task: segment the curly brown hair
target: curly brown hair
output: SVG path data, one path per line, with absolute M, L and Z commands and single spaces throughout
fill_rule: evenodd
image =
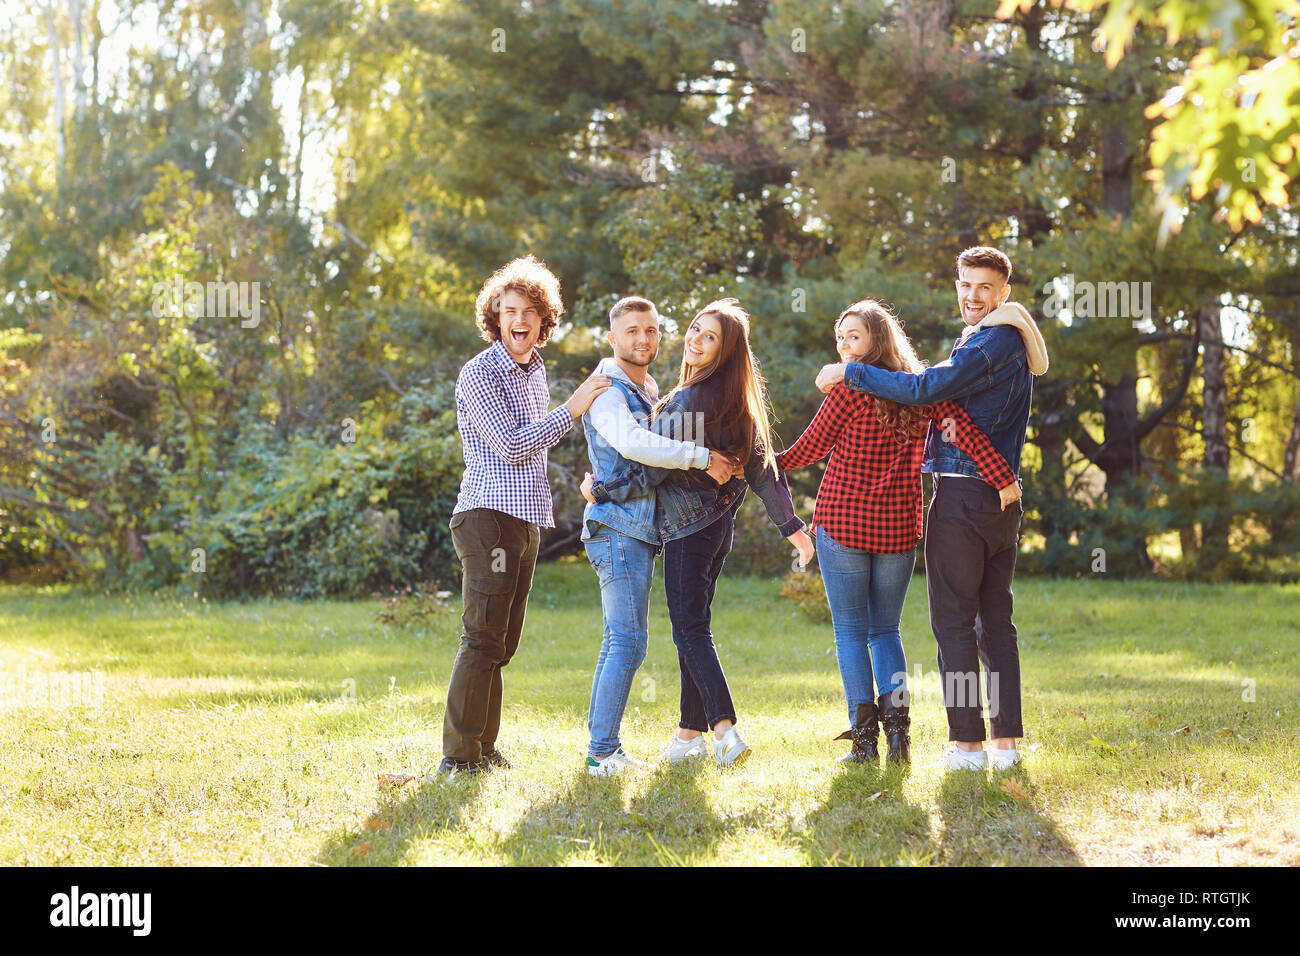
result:
M 501 340 L 500 321 L 500 304 L 502 296 L 509 291 L 517 292 L 526 298 L 538 309 L 541 316 L 541 329 L 537 345 L 542 346 L 548 341 L 564 311 L 559 280 L 539 259 L 529 255 L 512 260 L 497 270 L 484 284 L 477 296 L 475 304 L 476 319 L 482 338 L 490 343 Z
M 902 371 L 918 375 L 926 367 L 917 357 L 910 340 L 903 331 L 898 319 L 881 303 L 872 299 L 865 299 L 854 303 L 844 310 L 835 323 L 836 331 L 846 319 L 858 319 L 868 334 L 869 351 L 857 361 L 889 371 Z M 923 435 L 933 412 L 933 406 L 907 406 L 875 396 L 874 400 L 877 422 L 893 434 L 898 443 L 905 444 Z

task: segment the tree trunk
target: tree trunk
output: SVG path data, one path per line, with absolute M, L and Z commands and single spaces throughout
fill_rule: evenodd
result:
M 1221 472 L 1226 479 L 1230 459 L 1227 432 L 1225 357 L 1220 313 L 1217 307 L 1198 309 L 1196 315 L 1201 337 L 1203 393 L 1202 432 L 1205 445 L 1204 464 L 1208 470 Z M 1203 572 L 1210 572 L 1221 564 L 1227 555 L 1230 521 L 1226 515 L 1211 518 L 1202 523 L 1198 562 Z
M 1295 483 L 1300 476 L 1300 401 L 1298 401 L 1293 412 L 1293 423 L 1284 454 L 1283 477 L 1286 482 Z
M 82 0 L 68 0 L 68 9 L 73 28 L 73 63 L 74 75 L 73 79 L 74 107 L 75 122 L 80 125 L 86 115 L 88 103 L 87 90 L 84 74 L 83 45 Z
M 54 100 L 56 147 L 56 179 L 58 196 L 62 199 L 64 176 L 66 147 L 65 142 L 65 113 L 64 90 L 61 63 L 61 53 L 53 5 L 44 8 L 47 24 L 51 55 L 51 72 Z
M 1227 418 L 1225 356 L 1220 315 L 1217 308 L 1197 310 L 1197 319 L 1201 332 L 1203 393 L 1203 419 L 1202 428 L 1205 445 L 1204 463 L 1205 467 L 1227 469 L 1229 465 L 1229 449 L 1227 437 Z

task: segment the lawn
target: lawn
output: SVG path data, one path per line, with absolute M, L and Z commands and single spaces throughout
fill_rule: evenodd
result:
M 625 777 L 593 779 L 583 773 L 587 695 L 600 632 L 599 596 L 591 569 L 576 559 L 539 568 L 521 651 L 508 669 L 501 745 L 516 769 L 445 785 L 418 782 L 380 793 L 376 775 L 386 771 L 430 772 L 439 759 L 442 703 L 458 632 L 458 609 L 423 628 L 400 630 L 375 622 L 379 601 L 215 603 L 171 596 L 105 596 L 66 588 L 0 586 L 0 864 L 327 864 L 1011 864 L 1015 865 L 1300 864 L 1300 774 L 1297 770 L 1299 587 L 1021 579 L 1015 587 L 1025 689 L 1026 764 L 1011 775 L 945 775 L 938 763 L 946 738 L 922 577 L 912 583 L 902 625 L 914 686 L 912 769 L 844 769 L 835 760 L 848 746 L 830 740 L 847 726 L 829 625 L 815 624 L 777 594 L 777 581 L 723 576 L 713 626 L 753 758 L 739 769 L 657 765 Z M 678 683 L 661 582 L 655 582 L 650 647 L 624 723 L 624 749 L 645 760 L 659 754 L 675 724 Z

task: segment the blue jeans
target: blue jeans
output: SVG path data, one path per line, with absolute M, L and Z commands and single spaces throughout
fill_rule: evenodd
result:
M 877 703 L 873 687 L 879 689 L 879 696 L 899 692 L 894 698 L 895 704 L 907 705 L 907 668 L 900 632 L 900 620 L 905 597 L 915 563 L 915 549 L 895 554 L 877 554 L 837 544 L 821 526 L 816 531 L 817 556 L 831 611 L 837 658 L 847 701 L 850 724 L 855 723 L 858 703 Z
M 588 718 L 590 738 L 589 755 L 601 759 L 620 749 L 619 730 L 636 672 L 645 657 L 648 641 L 648 617 L 649 597 L 657 547 L 603 525 L 585 543 L 587 555 L 599 578 L 604 623 L 603 636 L 594 676 Z
M 667 541 L 664 546 L 664 567 L 665 587 L 674 643 L 677 647 L 681 680 L 680 715 L 679 727 L 706 733 L 723 720 L 737 721 L 734 705 L 711 633 L 711 606 L 719 576 L 734 541 L 734 510 L 727 510 L 716 520 L 684 537 Z

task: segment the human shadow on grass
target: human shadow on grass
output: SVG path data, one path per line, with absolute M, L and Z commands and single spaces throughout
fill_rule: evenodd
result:
M 841 764 L 821 805 L 806 817 L 802 827 L 793 827 L 790 840 L 801 845 L 811 864 L 818 865 L 885 865 L 930 863 L 939 854 L 930 832 L 929 815 L 925 808 L 907 800 L 903 794 L 903 785 L 911 770 L 907 764 L 865 765 Z
M 1009 771 L 988 773 L 956 771 L 946 773 L 939 787 L 938 803 L 942 824 L 938 862 L 948 865 L 1082 865 L 1076 850 L 1069 839 L 1041 807 L 1037 788 L 1024 764 L 1019 764 Z
M 378 802 L 367 821 L 358 829 L 349 828 L 332 836 L 319 852 L 318 860 L 327 865 L 358 865 L 385 866 L 402 863 L 414 838 L 424 839 L 437 832 L 454 830 L 464 833 L 463 820 L 469 807 L 479 798 L 484 782 L 483 776 L 458 775 L 452 779 L 430 778 L 379 795 Z
M 702 775 L 708 772 L 701 760 L 678 765 L 660 764 L 651 769 L 648 786 L 624 808 L 623 792 L 645 778 L 624 775 L 600 779 L 578 772 L 568 779 L 565 790 L 531 809 L 498 848 L 520 865 L 556 865 L 593 847 L 602 862 L 637 865 L 678 865 L 699 854 L 707 854 L 732 825 L 717 816 L 702 786 Z

